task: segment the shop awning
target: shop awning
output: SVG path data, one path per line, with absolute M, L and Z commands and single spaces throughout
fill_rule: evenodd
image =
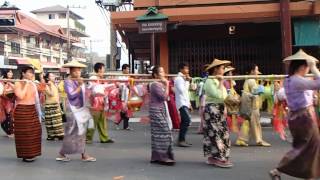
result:
M 46 69 L 59 69 L 58 64 L 57 64 L 53 62 L 43 62 L 41 63 L 43 68 Z
M 42 67 L 41 63 L 39 59 L 29 59 L 30 64 L 36 69 L 34 70 L 37 70 L 41 72 L 42 72 Z
M 19 65 L 31 65 L 31 64 L 28 59 L 23 58 L 9 57 L 9 59 L 13 59 L 16 60 L 16 64 Z
M 308 18 L 310 19 L 303 19 L 295 20 L 294 23 L 295 45 L 296 46 L 320 46 L 320 19 L 318 18 L 312 19 Z

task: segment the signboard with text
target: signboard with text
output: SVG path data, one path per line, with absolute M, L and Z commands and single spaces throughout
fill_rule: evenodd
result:
M 167 21 L 147 21 L 143 22 L 139 22 L 139 33 L 163 33 L 167 31 Z

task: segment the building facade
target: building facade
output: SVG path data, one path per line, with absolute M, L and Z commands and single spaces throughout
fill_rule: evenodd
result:
M 82 62 L 86 62 L 85 52 L 86 48 L 84 38 L 90 37 L 86 34 L 85 29 L 87 28 L 79 21 L 84 19 L 79 15 L 70 10 L 69 7 L 66 8 L 62 6 L 58 5 L 55 6 L 46 7 L 32 11 L 37 17 L 40 21 L 48 25 L 57 25 L 61 27 L 65 35 L 68 36 L 68 28 L 70 31 L 70 38 L 74 41 L 76 41 L 71 44 L 71 49 L 72 59 L 74 59 Z M 69 22 L 69 27 L 68 24 L 68 20 Z
M 27 15 L 23 13 L 18 10 L 0 10 L 0 16 L 2 17 L 11 16 L 15 18 L 15 25 L 9 28 L 4 32 L 0 33 L 0 56 L 3 56 L 3 62 L 1 68 L 6 68 L 17 69 L 21 65 L 32 65 L 40 71 L 48 69 L 55 70 L 57 71 L 67 58 L 66 49 L 67 38 L 62 29 L 58 26 L 51 25 L 47 25 L 34 18 Z M 73 43 L 78 41 L 72 40 Z M 5 29 L 2 26 L 0 29 Z
M 320 39 L 319 27 L 320 1 L 291 0 L 216 0 L 199 0 L 195 1 L 189 0 L 182 1 L 178 0 L 134 0 L 134 11 L 116 12 L 111 12 L 112 23 L 121 35 L 129 50 L 129 55 L 130 63 L 133 64 L 138 61 L 150 61 L 153 49 L 155 56 L 155 63 L 164 67 L 167 72 L 172 73 L 177 73 L 179 62 L 184 62 L 190 64 L 192 75 L 200 75 L 203 70 L 203 66 L 211 62 L 214 58 L 231 60 L 236 68 L 239 74 L 244 74 L 247 65 L 253 63 L 258 64 L 264 74 L 279 74 L 283 72 L 282 58 L 301 48 L 314 55 L 320 57 L 319 49 L 320 43 L 313 40 Z M 157 7 L 160 13 L 168 17 L 167 24 L 167 31 L 163 33 L 159 33 L 155 34 L 155 39 L 154 48 L 151 48 L 152 34 L 139 34 L 139 24 L 136 20 L 137 17 L 144 15 L 149 7 Z

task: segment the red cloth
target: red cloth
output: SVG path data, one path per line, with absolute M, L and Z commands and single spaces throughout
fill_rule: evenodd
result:
M 180 117 L 176 107 L 175 97 L 175 93 L 172 90 L 172 89 L 174 86 L 174 85 L 173 81 L 170 81 L 169 87 L 170 85 L 169 92 L 169 98 L 170 98 L 168 102 L 168 107 L 170 116 L 172 121 L 173 129 L 180 129 Z
M 0 123 L 2 123 L 6 118 L 5 112 L 5 108 L 3 106 L 2 98 L 0 98 Z
M 285 101 L 280 101 L 274 105 L 273 114 L 273 127 L 274 131 L 278 133 L 281 139 L 285 140 L 286 138 L 285 128 L 288 127 L 288 123 L 286 118 L 287 112 L 286 114 L 286 109 L 287 105 Z

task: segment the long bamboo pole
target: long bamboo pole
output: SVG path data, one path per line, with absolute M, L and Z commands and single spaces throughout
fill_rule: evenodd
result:
M 279 80 L 284 79 L 288 77 L 288 75 L 236 75 L 234 76 L 222 76 L 223 79 L 228 80 L 245 80 L 250 79 L 267 80 Z M 314 77 L 314 75 L 312 74 L 308 74 L 304 77 Z M 216 79 L 218 78 L 215 76 L 209 76 L 209 78 Z
M 274 80 L 280 80 L 285 78 L 289 76 L 287 75 L 238 75 L 236 76 L 220 76 L 225 80 L 242 80 L 253 79 L 266 80 L 266 79 L 271 81 Z M 153 82 L 162 81 L 159 79 L 136 79 L 132 78 L 124 79 L 93 79 L 79 78 L 81 79 L 74 78 L 70 78 L 68 79 L 75 80 L 92 81 L 96 81 L 115 82 L 132 82 L 130 81 L 137 82 Z M 16 82 L 27 81 L 29 80 L 11 79 L 0 79 L 0 81 L 9 82 Z M 213 79 L 217 79 L 219 77 L 215 76 L 209 76 L 209 78 Z M 314 75 L 312 74 L 308 74 L 304 77 L 314 77 Z
M 128 74 L 112 73 L 104 73 L 104 76 L 126 76 L 141 77 L 151 77 L 151 74 Z M 170 77 L 175 77 L 178 75 L 176 74 L 168 74 L 165 76 Z M 89 75 L 94 75 L 97 73 L 89 73 Z

